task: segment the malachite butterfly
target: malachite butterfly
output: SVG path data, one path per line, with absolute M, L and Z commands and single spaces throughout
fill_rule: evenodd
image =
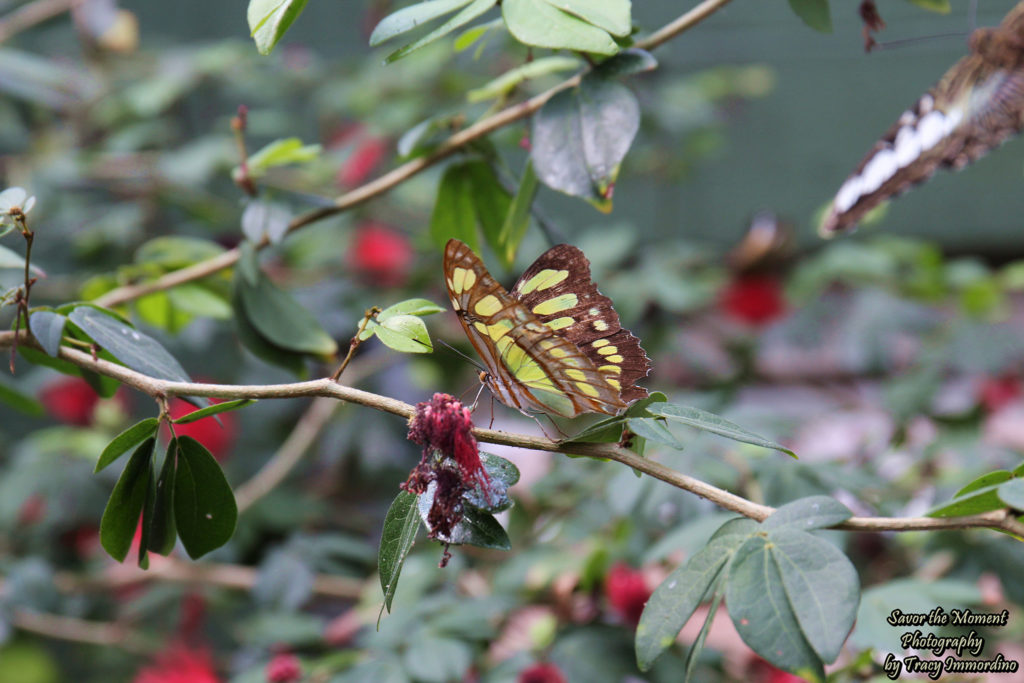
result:
M 918 99 L 874 146 L 839 189 L 819 228 L 825 237 L 849 230 L 872 209 L 888 198 L 898 195 L 931 177 L 938 167 L 959 169 L 974 161 L 1024 128 L 1024 5 L 1023 1 L 1008 13 L 998 27 L 977 29 L 969 40 L 971 52 L 947 71 L 936 86 Z
M 589 262 L 578 248 L 563 243 L 546 251 L 523 273 L 509 293 L 490 274 L 478 256 L 465 243 L 452 238 L 445 247 L 444 273 L 452 305 L 467 335 L 488 369 L 481 379 L 501 402 L 524 413 L 543 412 L 571 418 L 583 413 L 619 414 L 632 402 L 648 395 L 647 390 L 634 384 L 649 373 L 650 361 L 635 336 L 622 327 L 610 299 L 600 294 L 591 279 Z

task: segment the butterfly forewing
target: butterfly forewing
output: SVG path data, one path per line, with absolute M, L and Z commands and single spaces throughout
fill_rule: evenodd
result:
M 545 323 L 538 315 L 508 292 L 492 278 L 478 257 L 463 243 L 452 239 L 446 247 L 444 267 L 447 285 L 452 304 L 466 333 L 488 368 L 487 384 L 503 403 L 523 411 L 535 410 L 571 417 L 586 412 L 616 414 L 626 407 L 627 401 L 616 378 L 598 367 L 585 350 Z
M 958 169 L 977 159 L 1024 127 L 1024 6 L 1023 2 L 1008 14 L 998 29 L 982 29 L 971 38 L 974 53 L 958 61 L 930 91 L 921 97 L 912 109 L 906 111 L 877 143 L 840 188 L 821 226 L 822 233 L 828 235 L 853 227 L 863 216 L 886 199 L 900 194 L 930 177 L 939 166 Z

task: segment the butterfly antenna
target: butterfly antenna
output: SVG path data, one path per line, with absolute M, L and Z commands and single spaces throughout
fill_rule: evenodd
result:
M 492 429 L 493 427 L 495 417 L 494 404 L 494 396 L 492 392 L 491 397 L 490 405 L 491 411 L 491 417 L 488 429 Z
M 904 45 L 924 42 L 934 40 L 942 40 L 950 38 L 964 38 L 968 35 L 961 31 L 953 32 L 893 40 L 891 41 L 879 42 L 874 45 L 872 49 L 889 49 L 899 47 Z
M 477 408 L 480 396 L 485 386 L 483 383 L 481 383 L 474 398 L 472 405 L 469 412 L 475 412 L 476 408 Z M 493 422 L 493 409 L 492 411 L 492 424 Z
M 442 339 L 437 339 L 436 341 L 445 347 L 450 351 L 459 356 L 471 364 L 479 370 L 483 372 L 487 372 L 486 368 L 477 361 L 463 353 Z

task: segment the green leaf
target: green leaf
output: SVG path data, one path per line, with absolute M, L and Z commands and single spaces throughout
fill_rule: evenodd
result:
M 500 237 L 504 222 L 511 205 L 511 198 L 498 180 L 492 167 L 485 160 L 476 160 L 465 163 L 465 167 L 470 179 L 470 195 L 472 199 L 477 221 L 489 246 L 496 251 L 501 250 Z
M 369 40 L 369 46 L 376 46 L 394 37 L 413 30 L 424 24 L 469 4 L 473 0 L 426 0 L 400 9 L 387 16 L 378 23 L 371 34 Z
M 442 542 L 454 545 L 470 545 L 478 547 L 505 550 L 511 549 L 511 542 L 505 530 L 491 514 L 470 506 L 464 506 L 463 516 L 447 536 L 438 533 L 433 537 Z M 418 497 L 417 506 L 421 520 L 425 527 L 431 529 L 428 520 L 437 486 L 437 482 L 431 482 L 426 491 Z
M 478 481 L 474 481 L 469 489 L 463 495 L 463 499 L 467 505 L 484 512 L 493 513 L 500 512 L 511 507 L 514 503 L 507 494 L 508 489 L 518 481 L 520 476 L 518 468 L 510 461 L 495 455 L 481 452 L 480 456 L 483 467 L 488 476 L 488 480 L 483 485 Z
M 522 82 L 546 75 L 580 68 L 580 60 L 574 57 L 551 56 L 537 59 L 514 68 L 508 71 L 484 85 L 467 93 L 467 100 L 474 103 L 506 95 Z
M 464 242 L 475 251 L 479 251 L 476 228 L 476 216 L 472 198 L 472 183 L 464 164 L 452 164 L 446 170 L 440 182 L 430 224 L 430 236 L 442 250 L 450 238 L 456 238 Z
M 642 672 L 649 670 L 658 656 L 674 642 L 679 632 L 719 580 L 723 569 L 745 539 L 738 536 L 727 536 L 713 541 L 672 572 L 655 590 L 645 606 L 635 633 L 635 646 L 638 666 Z
M 390 612 L 392 602 L 397 586 L 403 564 L 414 543 L 420 524 L 420 518 L 416 507 L 417 495 L 402 490 L 394 500 L 388 511 L 384 522 L 381 541 L 378 553 L 378 563 L 381 586 L 384 593 L 385 608 Z
M 599 77 L 606 79 L 619 78 L 654 70 L 658 65 L 657 60 L 647 51 L 635 47 L 623 50 L 617 54 L 603 61 L 593 69 Z
M 621 439 L 623 427 L 627 418 L 650 416 L 649 406 L 655 403 L 663 403 L 667 399 L 662 392 L 652 392 L 649 396 L 634 403 L 623 414 L 606 418 L 592 424 L 577 434 L 560 442 L 564 444 L 579 443 L 599 443 L 616 442 Z
M 195 263 L 213 258 L 221 254 L 225 251 L 223 247 L 216 243 L 209 240 L 192 237 L 174 236 L 163 236 L 151 240 L 143 244 L 136 252 L 134 257 L 135 263 L 160 265 L 163 269 L 174 270 L 186 267 Z
M 113 317 L 102 312 L 91 306 L 84 305 L 76 308 L 69 314 L 68 319 L 125 366 L 153 378 L 186 383 L 191 381 L 188 375 L 174 357 L 156 340 Z
M 854 515 L 846 506 L 827 496 L 810 496 L 787 504 L 780 507 L 762 523 L 762 528 L 773 529 L 785 527 L 805 531 L 830 527 L 843 522 Z
M 46 411 L 44 406 L 36 399 L 23 393 L 4 382 L 0 381 L 0 402 L 6 404 L 19 411 L 28 415 L 38 417 L 44 415 Z
M 636 435 L 647 440 L 666 445 L 679 450 L 684 450 L 684 445 L 680 439 L 669 430 L 665 424 L 665 420 L 658 418 L 632 418 L 627 420 L 627 424 L 630 430 Z
M 429 353 L 433 350 L 430 338 L 425 325 L 421 318 L 409 315 L 398 315 L 390 317 L 382 323 L 374 327 L 373 332 L 385 345 L 394 350 L 405 353 Z
M 385 308 L 377 316 L 377 322 L 383 322 L 392 317 L 401 315 L 424 316 L 444 312 L 445 309 L 431 301 L 423 298 L 414 298 L 402 301 Z
M 675 421 L 737 441 L 780 451 L 796 457 L 792 451 L 778 444 L 751 432 L 719 416 L 697 408 L 666 403 L 653 405 L 648 409 L 654 415 Z
M 555 49 L 566 49 L 598 54 L 615 54 L 619 47 L 606 31 L 554 7 L 545 0 L 503 0 L 502 5 L 502 13 L 509 32 L 519 41 L 527 45 Z
M 104 449 L 96 463 L 94 473 L 102 470 L 118 459 L 121 455 L 144 440 L 155 436 L 159 423 L 158 419 L 150 417 L 143 420 L 133 425 L 114 438 Z
M 174 519 L 178 534 L 190 558 L 196 559 L 225 544 L 234 532 L 237 519 L 237 507 L 233 493 L 218 463 L 202 444 L 188 436 L 177 437 L 177 466 L 174 479 Z
M 192 320 L 192 316 L 175 308 L 167 292 L 163 291 L 158 291 L 153 293 L 142 296 L 134 302 L 134 307 L 141 320 L 148 324 L 168 331 L 173 334 L 177 333 L 189 324 Z
M 562 91 L 550 99 L 533 118 L 531 156 L 539 179 L 553 189 L 588 200 L 602 211 L 609 211 L 611 191 L 618 174 L 620 165 L 639 128 L 639 106 L 634 96 L 626 87 L 615 81 L 602 79 L 592 73 L 585 77 L 578 88 Z
M 1003 508 L 1005 505 L 999 496 L 998 490 L 1003 483 L 1012 480 L 1013 476 L 1009 471 L 1001 470 L 984 474 L 970 483 L 957 492 L 951 501 L 935 507 L 925 514 L 931 517 L 955 517 L 982 513 Z
M 387 63 L 395 61 L 443 37 L 469 23 L 489 10 L 496 4 L 497 0 L 474 0 L 471 3 L 439 27 L 412 43 L 403 47 L 389 55 L 386 59 Z
M 1000 499 L 1008 506 L 1017 510 L 1024 510 L 1024 479 L 1016 478 L 999 486 L 997 492 Z
M 235 314 L 233 319 L 236 333 L 242 345 L 259 358 L 267 362 L 283 368 L 295 375 L 300 376 L 304 373 L 305 365 L 303 355 L 275 345 L 264 338 L 250 321 L 241 300 L 240 295 L 236 286 L 232 301 Z M 242 277 L 240 270 L 237 277 Z
M 470 47 L 478 41 L 491 29 L 499 26 L 503 26 L 503 21 L 500 19 L 488 22 L 467 29 L 456 38 L 453 44 L 455 52 L 462 52 Z
M 167 295 L 171 304 L 178 309 L 192 315 L 224 320 L 232 319 L 232 308 L 229 302 L 203 285 L 195 283 L 187 283 L 167 290 Z
M 806 24 L 815 30 L 825 33 L 832 33 L 832 25 L 828 0 L 789 0 L 790 7 Z
M 247 18 L 250 31 L 260 55 L 268 55 L 303 10 L 307 0 L 250 0 L 247 11 Z
M 236 410 L 257 402 L 256 399 L 242 398 L 218 403 L 214 403 L 204 408 L 192 412 L 171 421 L 175 424 L 185 424 L 196 421 L 215 414 Z
M 944 14 L 948 14 L 951 10 L 951 5 L 949 0 L 907 0 L 913 4 L 928 10 Z
M 156 483 L 152 503 L 144 513 L 143 527 L 147 532 L 146 549 L 167 557 L 174 548 L 177 535 L 174 514 L 174 487 L 177 459 L 176 461 L 175 444 L 172 440 L 167 449 L 161 471 Z
M 715 616 L 724 596 L 721 591 L 716 591 L 714 595 L 706 617 L 697 638 L 688 650 L 686 656 L 684 663 L 686 681 L 692 680 L 694 672 L 700 653 L 703 649 L 705 641 L 714 621 Z
M 63 335 L 64 327 L 67 321 L 65 316 L 49 311 L 38 311 L 31 314 L 29 318 L 29 325 L 31 332 L 45 352 L 50 356 L 56 358 L 59 353 L 59 348 Z
M 262 177 L 268 169 L 281 165 L 307 163 L 318 158 L 322 149 L 320 144 L 304 145 L 299 137 L 290 137 L 270 142 L 247 159 L 249 177 L 256 178 Z M 261 204 L 257 201 L 252 204 Z
M 337 349 L 337 345 L 321 326 L 314 316 L 304 308 L 287 293 L 276 287 L 253 262 L 246 267 L 256 268 L 257 277 L 254 284 L 241 274 L 233 281 L 246 315 L 246 319 L 264 339 L 274 345 L 290 351 L 322 355 L 332 355 Z
M 538 179 L 534 169 L 532 160 L 528 158 L 526 162 L 516 195 L 513 199 L 501 229 L 498 240 L 500 248 L 496 251 L 504 267 L 509 268 L 513 265 L 518 248 L 528 229 L 531 209 L 538 185 Z
M 632 29 L 631 16 L 631 0 L 545 0 L 552 6 L 577 17 L 585 22 L 602 29 L 615 36 L 622 37 L 629 35 Z
M 800 675 L 808 671 L 822 679 L 822 660 L 830 662 L 835 659 L 853 624 L 859 602 L 859 583 L 856 571 L 845 555 L 829 542 L 807 533 L 786 527 L 750 537 L 738 550 L 730 565 L 726 591 L 726 599 L 733 622 L 744 641 L 760 655 L 779 668 Z
M 114 488 L 108 501 L 100 522 L 100 540 L 103 547 L 110 556 L 119 562 L 124 560 L 131 546 L 148 493 L 152 476 L 152 456 L 155 445 L 155 438 L 148 438 L 132 455 Z

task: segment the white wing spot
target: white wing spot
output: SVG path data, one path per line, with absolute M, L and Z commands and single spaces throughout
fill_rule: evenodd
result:
M 945 116 L 940 111 L 933 111 L 921 119 L 918 125 L 918 138 L 921 150 L 925 151 L 930 149 L 940 142 L 947 132 L 947 121 Z
M 861 194 L 868 194 L 878 189 L 883 183 L 891 178 L 899 168 L 897 164 L 897 156 L 895 152 L 889 149 L 884 149 L 875 155 L 864 168 L 861 174 Z
M 932 111 L 934 106 L 934 97 L 927 93 L 920 98 L 918 106 L 920 113 L 926 114 Z
M 840 188 L 834 201 L 835 210 L 839 213 L 843 213 L 851 209 L 862 195 L 861 188 L 862 184 L 860 176 L 855 176 L 846 180 Z

